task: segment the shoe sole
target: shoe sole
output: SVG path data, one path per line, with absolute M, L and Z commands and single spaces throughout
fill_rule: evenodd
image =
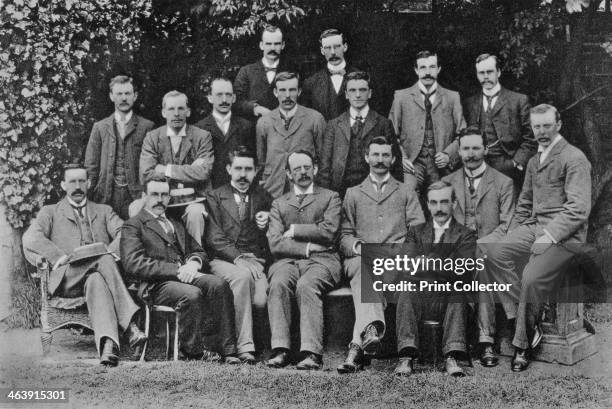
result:
M 494 367 L 498 366 L 499 362 L 500 361 L 490 362 L 484 362 L 481 360 L 479 360 L 481 366 L 486 367 Z

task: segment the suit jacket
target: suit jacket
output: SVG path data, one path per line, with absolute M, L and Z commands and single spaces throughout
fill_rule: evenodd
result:
M 138 293 L 139 297 L 146 300 L 152 287 L 159 283 L 166 281 L 177 281 L 179 263 L 184 264 L 190 257 L 198 257 L 202 263 L 202 272 L 209 272 L 209 267 L 207 254 L 195 240 L 186 231 L 182 223 L 169 218 L 174 228 L 176 235 L 176 244 L 173 244 L 157 220 L 147 210 L 143 209 L 123 224 L 120 243 L 121 251 L 121 260 L 126 272 L 140 281 Z
M 43 206 L 22 237 L 23 248 L 26 259 L 34 265 L 43 257 L 53 266 L 62 256 L 70 254 L 76 248 L 82 245 L 80 230 L 74 211 L 68 200 L 65 198 L 52 205 Z M 118 252 L 118 237 L 123 221 L 113 211 L 110 206 L 87 201 L 86 212 L 91 222 L 93 237 L 95 242 L 102 242 L 108 245 L 112 251 Z M 57 289 L 62 281 L 69 265 L 64 265 L 50 272 L 48 293 L 53 294 Z
M 239 249 L 236 244 L 241 232 L 241 225 L 238 210 L 231 185 L 228 183 L 208 193 L 208 202 L 209 216 L 206 231 L 206 242 L 212 256 L 232 263 L 240 255 L 245 252 L 251 252 L 260 258 L 269 259 L 270 255 L 265 231 L 260 230 L 256 225 L 255 216 L 260 211 L 271 211 L 272 198 L 264 189 L 258 186 L 252 186 L 249 192 L 250 211 L 248 221 L 250 231 L 254 233 L 249 237 L 252 245 L 247 249 Z
M 214 116 L 211 114 L 195 124 L 196 126 L 209 132 L 212 136 L 215 161 L 214 161 L 210 178 L 213 189 L 230 182 L 230 178 L 226 170 L 228 153 L 241 145 L 245 145 L 255 151 L 255 132 L 253 124 L 249 121 L 236 115 L 232 115 L 227 133 L 224 135 L 217 125 Z
M 308 259 L 326 266 L 336 281 L 340 281 L 339 256 L 334 248 L 326 252 L 319 252 L 307 255 L 307 247 L 309 242 L 331 247 L 335 244 L 340 223 L 341 203 L 338 193 L 316 186 L 312 194 L 305 197 L 300 205 L 298 199 L 293 191 L 287 193 L 273 201 L 270 216 L 270 221 L 267 236 L 272 254 L 276 260 L 291 259 Z M 294 237 L 289 239 L 282 236 L 289 228 L 294 223 Z
M 323 147 L 319 164 L 319 185 L 340 192 L 342 197 L 347 188 L 352 186 L 344 186 L 343 182 L 350 146 L 351 135 L 350 114 L 348 110 L 328 123 L 323 138 Z M 392 168 L 392 175 L 401 180 L 403 175 L 401 155 L 394 130 L 391 121 L 370 109 L 365 119 L 362 133 L 363 143 L 360 154 L 362 159 L 364 169 L 369 169 L 364 157 L 369 141 L 373 138 L 379 136 L 385 136 L 396 142 L 393 148 L 396 160 Z
M 300 103 L 321 113 L 327 121 L 337 117 L 350 107 L 345 95 L 346 85 L 346 73 L 338 93 L 336 92 L 326 65 L 322 70 L 316 72 L 305 80 L 302 89 Z M 358 70 L 354 67 L 347 66 L 345 70 L 347 74 Z
M 280 197 L 288 186 L 285 170 L 287 156 L 291 153 L 301 149 L 311 152 L 315 157 L 320 158 L 322 154 L 325 121 L 322 115 L 315 110 L 298 105 L 295 115 L 291 121 L 289 128 L 285 130 L 284 122 L 281 118 L 279 109 L 274 109 L 270 114 L 259 119 L 256 128 L 258 165 L 263 166 L 262 180 L 264 188 L 275 198 Z
M 200 196 L 210 187 L 210 176 L 214 160 L 212 137 L 209 132 L 195 126 L 187 125 L 186 135 L 181 142 L 179 160 L 179 164 L 172 166 L 171 181 L 181 183 L 187 187 L 192 186 Z M 149 178 L 155 175 L 165 178 L 165 174 L 157 173 L 154 168 L 159 164 L 164 165 L 172 164 L 172 149 L 170 139 L 167 135 L 167 126 L 162 126 L 148 133 L 144 140 L 140 160 L 140 180 L 142 184 Z
M 417 157 L 423 145 L 426 114 L 422 93 L 416 84 L 409 88 L 395 91 L 394 98 L 389 116 L 399 137 L 401 145 L 407 158 L 412 162 Z M 458 93 L 444 88 L 438 83 L 435 100 L 432 107 L 432 117 L 434 132 L 434 140 L 436 152 L 446 152 L 450 158 L 449 166 L 455 168 L 460 164 L 460 159 L 457 153 L 458 146 L 454 141 L 456 133 L 465 127 L 465 121 L 463 117 L 463 112 Z
M 528 161 L 537 151 L 537 143 L 534 139 L 531 131 L 529 118 L 530 104 L 526 95 L 511 91 L 502 87 L 491 113 L 492 122 L 502 148 L 507 155 L 517 163 L 525 167 Z M 464 105 L 465 116 L 468 125 L 480 126 L 480 122 L 483 111 L 483 93 L 479 93 L 466 99 Z
M 482 238 L 494 231 L 498 231 L 502 234 L 506 233 L 511 222 L 515 205 L 513 180 L 490 166 L 487 166 L 477 189 L 476 223 L 478 238 Z M 466 195 L 470 195 L 465 180 L 465 173 L 463 167 L 442 179 L 453 186 L 457 199 L 453 212 L 454 219 L 462 225 L 466 225 Z
M 85 165 L 91 184 L 91 198 L 96 202 L 110 204 L 114 181 L 114 172 L 116 148 L 117 142 L 121 139 L 116 131 L 114 114 L 94 124 L 87 146 L 85 156 Z M 139 158 L 144 137 L 154 126 L 153 122 L 134 114 L 126 125 L 125 148 L 125 169 L 129 192 L 133 198 L 140 198 L 142 187 L 139 180 Z
M 510 229 L 519 225 L 536 223 L 545 229 L 557 242 L 584 243 L 586 239 L 588 220 L 591 209 L 591 164 L 582 152 L 562 138 L 551 150 L 543 163 L 539 164 L 541 153 L 536 154 L 528 162 L 524 184 L 517 205 Z
M 375 190 L 369 176 L 359 185 L 348 189 L 344 198 L 340 239 L 340 251 L 347 257 L 355 257 L 354 247 L 357 242 L 372 243 L 403 243 L 409 227 L 413 225 L 423 223 L 425 219 L 416 192 L 397 180 L 391 177 L 388 181 L 381 195 Z

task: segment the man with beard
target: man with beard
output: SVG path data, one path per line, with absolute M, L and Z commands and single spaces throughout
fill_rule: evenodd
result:
M 52 266 L 49 277 L 48 290 L 49 294 L 68 298 L 85 296 L 87 307 L 92 324 L 97 349 L 100 355 L 100 363 L 109 366 L 118 365 L 119 328 L 125 333 L 132 348 L 145 343 L 146 338 L 133 321 L 134 316 L 138 309 L 126 288 L 114 258 L 110 252 L 100 255 L 79 260 L 74 259 L 73 251 L 78 247 L 95 243 L 103 243 L 111 249 L 118 248 L 119 231 L 123 222 L 109 206 L 92 202 L 86 199 L 90 183 L 87 177 L 87 170 L 82 166 L 75 164 L 64 167 L 64 178 L 60 185 L 66 193 L 65 198 L 56 204 L 44 206 L 23 236 L 23 248 L 25 256 L 32 264 L 36 264 L 41 258 L 45 258 Z
M 464 105 L 467 124 L 478 126 L 485 135 L 487 140 L 488 149 L 486 160 L 489 165 L 513 179 L 517 196 L 522 185 L 524 170 L 529 159 L 535 154 L 537 145 L 533 138 L 529 125 L 529 113 L 530 105 L 527 95 L 514 92 L 502 87 L 499 81 L 501 73 L 497 56 L 488 54 L 482 54 L 476 58 L 476 73 L 478 80 L 482 86 L 482 91 L 466 100 Z
M 256 155 L 245 146 L 240 146 L 228 153 L 226 171 L 232 177 L 230 182 L 212 191 L 208 196 L 209 210 L 209 224 L 206 234 L 206 243 L 214 258 L 210 264 L 212 273 L 224 279 L 229 283 L 234 295 L 234 307 L 236 315 L 237 351 L 241 361 L 251 364 L 255 363 L 255 346 L 253 338 L 253 310 L 257 311 L 259 317 L 265 317 L 261 310 L 265 309 L 267 284 L 265 272 L 270 255 L 265 234 L 268 226 L 268 220 L 272 197 L 260 186 L 252 184 L 256 171 Z
M 336 29 L 329 29 L 322 32 L 320 36 L 321 53 L 325 58 L 328 64 L 323 69 L 317 72 L 305 80 L 301 97 L 301 102 L 303 105 L 314 109 L 321 113 L 327 121 L 337 117 L 349 107 L 345 97 L 346 75 L 357 70 L 353 67 L 348 66 L 344 56 L 348 48 L 348 45 L 343 33 Z
M 274 94 L 277 98 L 280 106 L 258 120 L 256 130 L 258 163 L 263 167 L 261 184 L 274 198 L 278 198 L 289 189 L 289 182 L 285 173 L 285 164 L 289 153 L 301 150 L 306 150 L 315 158 L 321 157 L 325 124 L 323 116 L 315 110 L 298 105 L 297 101 L 301 92 L 299 75 L 292 72 L 280 72 L 274 80 Z
M 207 99 L 212 106 L 212 113 L 197 123 L 196 126 L 207 131 L 212 135 L 215 161 L 214 161 L 210 178 L 213 189 L 222 186 L 230 181 L 225 165 L 225 160 L 230 152 L 243 145 L 255 151 L 255 136 L 254 127 L 251 122 L 241 117 L 232 114 L 231 110 L 235 100 L 232 84 L 226 77 L 216 77 L 211 82 Z
M 389 170 L 395 160 L 392 150 L 392 142 L 384 137 L 375 137 L 369 143 L 364 157 L 371 172 L 360 185 L 348 189 L 343 204 L 343 214 L 340 238 L 340 249 L 344 256 L 344 273 L 350 281 L 355 310 L 355 321 L 353 335 L 346 361 L 337 367 L 338 373 L 352 373 L 361 369 L 369 360 L 366 355 L 376 354 L 385 331 L 384 298 L 378 303 L 363 303 L 361 287 L 361 243 L 402 243 L 411 225 L 423 223 L 425 220 L 415 191 L 409 188 L 392 177 Z
M 269 367 L 279 368 L 289 364 L 290 333 L 293 299 L 297 300 L 300 318 L 300 350 L 304 357 L 295 367 L 300 370 L 314 370 L 322 368 L 323 336 L 323 296 L 335 287 L 340 279 L 340 259 L 334 247 L 340 222 L 341 201 L 337 193 L 314 185 L 317 168 L 312 155 L 309 151 L 298 151 L 289 155 L 286 163 L 288 176 L 293 183 L 292 191 L 273 201 L 270 216 L 270 223 L 267 235 L 272 253 L 275 260 L 269 270 L 268 310 L 272 335 L 271 340 L 274 355 L 265 363 Z
M 409 88 L 396 91 L 389 116 L 399 137 L 403 155 L 404 183 L 418 191 L 445 175 L 458 164 L 457 147 L 452 141 L 456 133 L 465 127 L 465 123 L 458 93 L 444 88 L 437 83 L 437 78 L 441 69 L 437 55 L 429 51 L 420 51 L 416 56 L 414 68 L 419 79 L 416 84 Z
M 138 96 L 131 77 L 121 75 L 112 78 L 109 85 L 110 91 L 110 98 L 114 105 L 115 111 L 112 115 L 94 124 L 85 153 L 85 164 L 92 188 L 90 193 L 93 201 L 110 205 L 117 214 L 124 220 L 128 218 L 128 210 L 130 203 L 141 196 L 141 185 L 138 178 L 139 173 L 138 162 L 144 136 L 155 126 L 152 122 L 133 113 L 133 106 Z

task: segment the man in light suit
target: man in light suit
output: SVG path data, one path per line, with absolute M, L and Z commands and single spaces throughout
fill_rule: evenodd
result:
M 134 104 L 138 96 L 131 77 L 120 75 L 110 79 L 110 98 L 116 108 L 112 115 L 94 124 L 87 146 L 85 156 L 85 164 L 91 184 L 91 198 L 96 202 L 110 205 L 117 214 L 124 220 L 129 217 L 128 213 L 129 203 L 141 197 L 138 162 L 144 137 L 154 126 L 153 122 L 137 115 L 133 111 Z
M 111 250 L 117 250 L 120 230 L 123 222 L 109 206 L 92 202 L 86 199 L 90 184 L 85 167 L 78 165 L 67 165 L 64 170 L 64 178 L 60 185 L 66 193 L 66 197 L 56 204 L 44 206 L 22 237 L 24 254 L 30 263 L 35 264 L 44 257 L 51 265 L 48 289 L 49 294 L 67 298 L 85 296 L 89 315 L 92 323 L 96 345 L 101 358 L 99 363 L 110 366 L 118 365 L 119 329 L 128 336 L 130 346 L 135 347 L 145 342 L 146 338 L 132 320 L 138 308 L 129 294 L 114 258 L 110 253 L 78 261 L 71 262 L 71 254 L 78 247 L 96 242 L 104 243 Z
M 375 354 L 385 331 L 384 300 L 379 303 L 362 303 L 361 278 L 361 243 L 400 243 L 404 241 L 408 230 L 411 225 L 423 223 L 425 220 L 415 191 L 393 178 L 389 170 L 396 157 L 392 153 L 392 142 L 383 136 L 371 139 L 366 149 L 365 158 L 371 172 L 360 185 L 348 189 L 344 200 L 340 244 L 340 249 L 344 256 L 344 273 L 350 281 L 355 309 L 355 321 L 352 341 L 349 345 L 349 352 L 345 361 L 337 369 L 339 373 L 352 373 L 362 369 L 367 359 L 364 355 Z
M 482 54 L 476 58 L 476 75 L 482 86 L 482 91 L 477 94 L 466 99 L 464 106 L 465 117 L 468 124 L 478 126 L 486 136 L 488 148 L 486 160 L 489 165 L 513 179 L 515 183 L 516 195 L 520 191 L 524 175 L 524 171 L 528 161 L 536 152 L 537 144 L 534 140 L 529 124 L 529 114 L 530 104 L 527 96 L 502 87 L 499 81 L 501 73 L 497 56 L 488 54 Z
M 403 155 L 404 183 L 419 191 L 426 186 L 438 180 L 458 165 L 457 146 L 453 141 L 455 134 L 466 126 L 458 93 L 444 88 L 437 83 L 437 77 L 441 69 L 437 54 L 427 51 L 422 51 L 417 54 L 414 67 L 419 79 L 416 84 L 409 88 L 396 91 L 389 116 L 399 137 Z
M 578 246 L 586 241 L 589 214 L 591 209 L 591 165 L 583 153 L 564 139 L 559 133 L 561 126 L 560 116 L 555 107 L 543 104 L 530 109 L 530 122 L 538 147 L 538 154 L 531 158 L 527 165 L 525 180 L 507 236 L 497 244 L 485 244 L 486 259 L 485 280 L 490 283 L 499 282 L 512 284 L 511 291 L 500 295 L 504 302 L 519 302 L 516 312 L 516 327 L 513 342 L 515 352 L 511 365 L 513 371 L 524 371 L 529 363 L 527 349 L 536 347 L 542 337 L 537 320 L 539 305 L 552 291 L 555 283 L 561 278 L 565 267 L 574 255 Z M 518 257 L 530 257 L 520 276 L 515 262 Z
M 334 247 L 340 223 L 341 202 L 337 193 L 314 185 L 314 179 L 317 169 L 312 153 L 304 150 L 291 153 L 287 159 L 287 173 L 293 183 L 292 191 L 274 200 L 270 214 L 270 222 L 267 235 L 271 251 L 275 260 L 269 270 L 268 310 L 272 335 L 271 342 L 274 356 L 265 363 L 269 367 L 283 367 L 289 364 L 289 359 L 292 298 L 296 298 L 300 314 L 300 349 L 304 357 L 295 368 L 302 370 L 321 369 L 323 364 L 322 358 L 323 346 L 323 296 L 335 287 L 340 279 L 340 258 Z
M 357 71 L 346 74 L 346 97 L 351 107 L 342 114 L 329 122 L 325 130 L 319 175 L 319 185 L 338 192 L 343 198 L 347 188 L 360 184 L 370 171 L 366 159 L 366 149 L 371 139 L 378 136 L 384 136 L 393 142 L 393 153 L 395 158 L 402 158 L 391 121 L 371 109 L 369 105 L 369 101 L 372 94 L 370 77 L 366 72 Z M 392 174 L 401 181 L 403 175 L 401 160 L 397 159 L 392 165 Z
M 256 127 L 257 149 L 258 163 L 263 167 L 261 185 L 275 198 L 280 197 L 289 187 L 289 181 L 285 172 L 285 166 L 288 155 L 298 150 L 306 150 L 316 158 L 320 158 L 322 153 L 322 143 L 325 126 L 325 120 L 319 112 L 299 105 L 297 101 L 301 91 L 299 74 L 291 72 L 280 72 L 275 78 L 274 93 L 280 105 L 269 114 L 259 119 Z
M 187 96 L 177 91 L 170 91 L 163 97 L 162 106 L 162 115 L 166 120 L 167 124 L 148 133 L 144 140 L 140 160 L 140 179 L 143 184 L 154 177 L 164 177 L 168 179 L 172 189 L 179 188 L 193 188 L 199 197 L 203 197 L 206 191 L 210 189 L 210 176 L 214 160 L 212 137 L 209 132 L 186 123 L 190 113 Z M 206 209 L 202 203 L 192 203 L 186 207 L 182 216 L 187 230 L 192 237 L 201 245 L 205 227 Z M 143 200 L 133 204 L 130 209 L 130 214 L 135 215 L 142 208 Z
M 487 148 L 485 135 L 476 126 L 469 126 L 461 131 L 457 138 L 459 146 L 459 154 L 463 163 L 463 168 L 442 179 L 452 185 L 456 194 L 457 198 L 453 211 L 453 218 L 459 223 L 477 232 L 478 243 L 496 243 L 506 234 L 511 221 L 515 205 L 512 179 L 491 167 L 485 161 Z M 478 319 L 479 337 L 478 341 L 481 345 L 480 358 L 481 364 L 486 367 L 492 367 L 498 365 L 498 359 L 493 348 L 495 329 L 495 306 L 493 297 L 487 292 L 479 292 Z M 513 309 L 514 305 L 509 306 Z
M 212 169 L 210 178 L 213 189 L 222 186 L 230 182 L 230 178 L 226 169 L 226 159 L 229 153 L 239 146 L 246 146 L 255 151 L 255 133 L 253 123 L 239 116 L 232 114 L 231 110 L 235 100 L 232 84 L 227 78 L 217 77 L 211 81 L 207 99 L 212 106 L 212 113 L 198 122 L 196 126 L 207 131 L 212 135 L 215 161 Z
M 270 257 L 267 240 L 265 235 L 268 225 L 268 220 L 272 197 L 260 186 L 252 184 L 256 171 L 256 154 L 243 145 L 229 152 L 226 162 L 226 172 L 230 174 L 232 181 L 208 193 L 209 223 L 206 233 L 206 243 L 214 258 L 210 263 L 212 273 L 224 279 L 229 283 L 234 295 L 234 307 L 236 315 L 236 327 L 238 356 L 244 363 L 255 364 L 255 346 L 253 336 L 253 312 L 257 311 L 259 317 L 265 317 L 261 310 L 265 309 L 267 284 L 266 271 Z

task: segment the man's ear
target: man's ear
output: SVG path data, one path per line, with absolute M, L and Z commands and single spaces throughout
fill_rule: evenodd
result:
M 226 164 L 226 169 L 227 173 L 231 175 L 231 166 L 230 164 Z
M 212 105 L 213 103 L 212 95 L 207 95 L 207 99 L 210 104 Z
M 318 171 L 318 166 L 315 164 L 313 167 L 313 175 L 317 175 Z

